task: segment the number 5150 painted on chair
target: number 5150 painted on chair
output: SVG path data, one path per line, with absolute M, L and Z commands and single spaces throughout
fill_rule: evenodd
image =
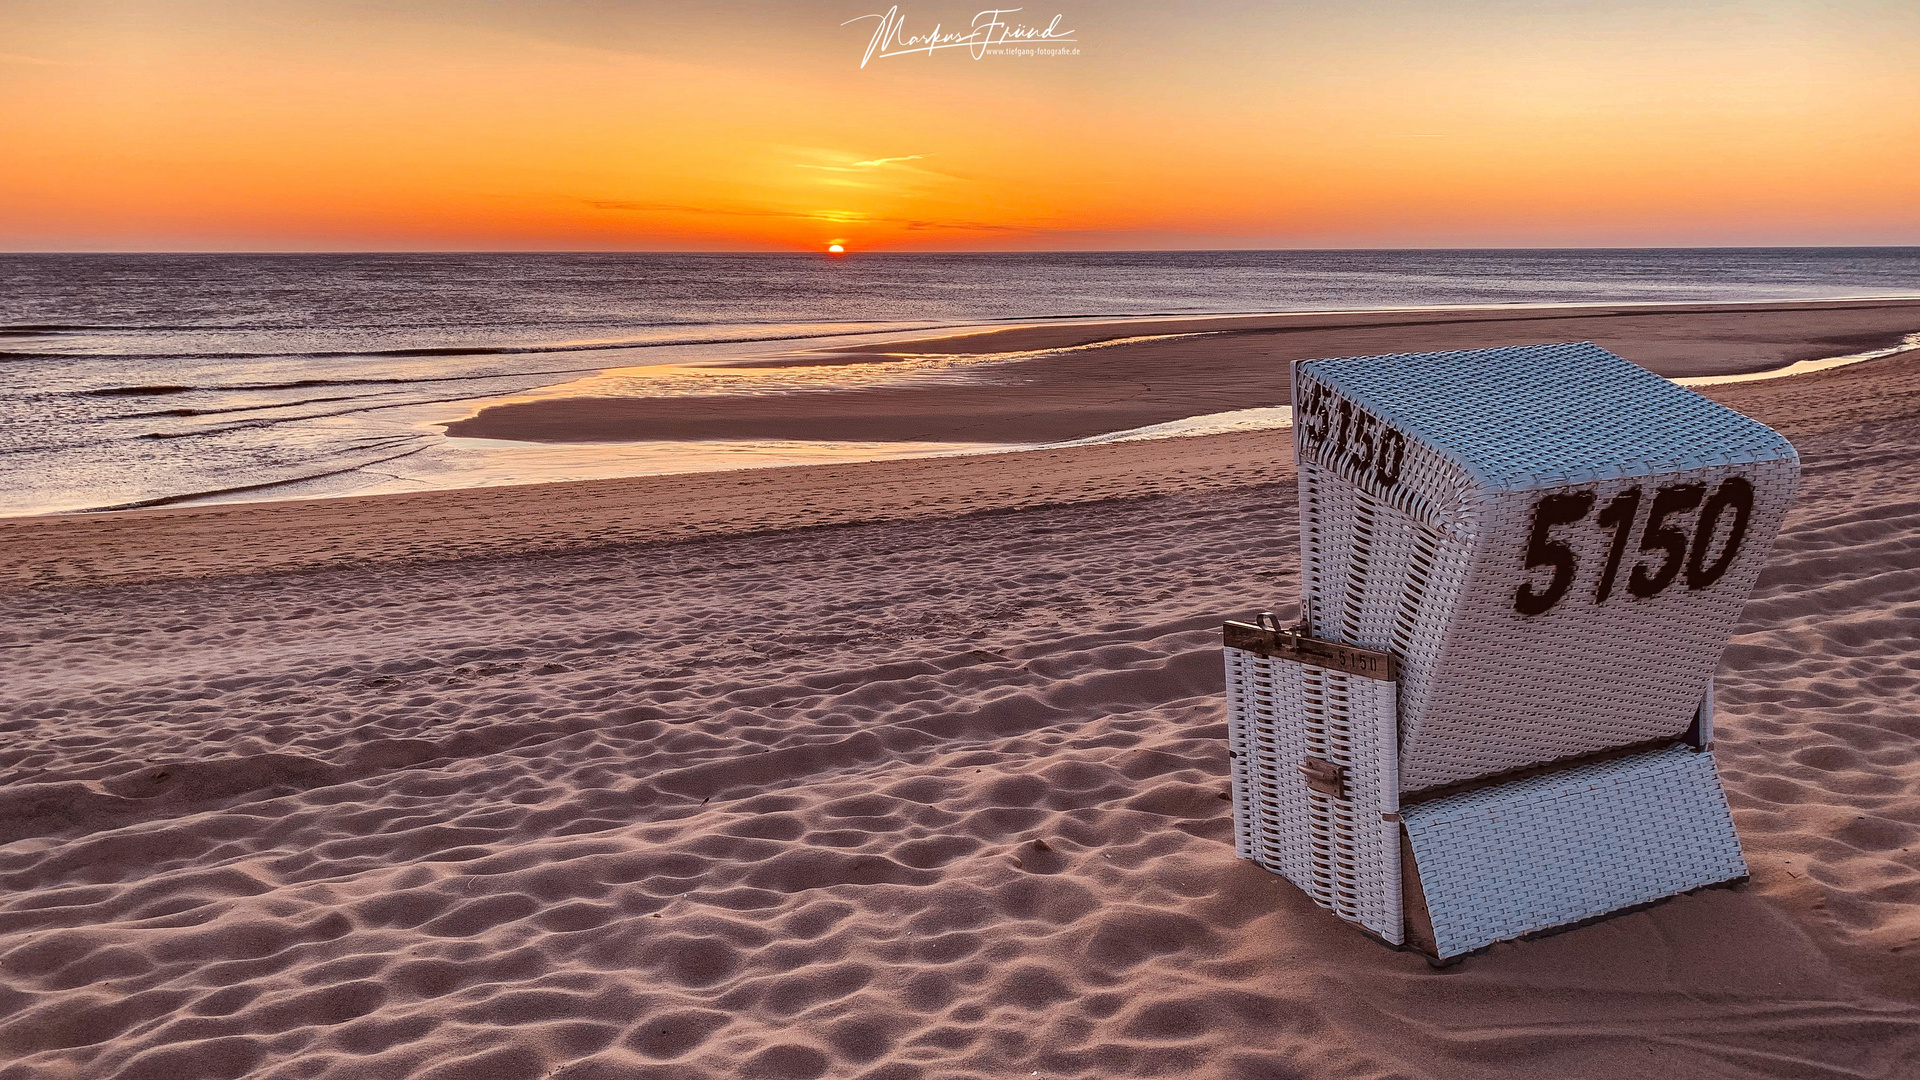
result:
M 1708 497 L 1703 483 L 1680 483 L 1656 488 L 1640 534 L 1639 552 L 1658 556 L 1657 561 L 1636 561 L 1627 577 L 1626 590 L 1633 598 L 1648 599 L 1661 593 L 1683 575 L 1688 590 L 1706 589 L 1721 579 L 1737 557 L 1754 507 L 1753 484 L 1738 475 L 1724 479 Z M 1550 568 L 1551 576 L 1545 583 L 1523 582 L 1515 592 L 1514 611 L 1527 616 L 1547 614 L 1567 596 L 1579 573 L 1578 557 L 1572 546 L 1554 536 L 1555 529 L 1578 526 L 1593 512 L 1597 497 L 1593 490 L 1552 493 L 1534 503 L 1523 565 L 1527 569 Z M 1614 533 L 1591 594 L 1593 604 L 1605 604 L 1613 593 L 1645 493 L 1639 485 L 1618 493 L 1599 510 L 1593 525 Z M 1712 551 L 1723 522 L 1728 526 L 1717 554 Z M 1698 507 L 1698 518 L 1687 518 Z

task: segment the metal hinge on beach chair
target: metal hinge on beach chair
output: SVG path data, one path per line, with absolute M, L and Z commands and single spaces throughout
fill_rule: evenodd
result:
M 1482 947 L 1746 876 L 1747 871 L 1712 757 L 1712 675 L 1793 497 L 1799 462 L 1789 442 L 1768 428 L 1587 343 L 1295 363 L 1295 438 L 1302 522 L 1303 624 L 1282 628 L 1269 617 L 1225 626 L 1236 849 L 1382 940 L 1447 960 Z

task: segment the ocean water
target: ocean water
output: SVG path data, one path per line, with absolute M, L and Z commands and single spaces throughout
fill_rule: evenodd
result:
M 519 254 L 243 255 L 0 255 L 0 516 L 186 502 L 278 499 L 893 456 L 968 449 L 920 444 L 760 443 L 537 445 L 446 438 L 438 426 L 500 399 L 568 393 L 801 393 L 867 380 L 942 377 L 936 372 L 875 368 L 757 369 L 751 378 L 709 364 L 882 335 L 1049 319 L 1496 304 L 1796 299 L 1920 295 L 1920 248 L 1563 251 L 1416 251 L 816 255 Z

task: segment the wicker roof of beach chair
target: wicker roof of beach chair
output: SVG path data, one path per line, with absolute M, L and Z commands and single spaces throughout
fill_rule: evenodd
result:
M 1374 416 L 1385 418 L 1420 446 L 1454 466 L 1482 491 L 1523 490 L 1683 471 L 1713 464 L 1753 463 L 1795 456 L 1788 440 L 1764 425 L 1588 342 L 1475 350 L 1302 361 L 1311 382 L 1331 388 Z
M 1294 363 L 1295 444 L 1300 468 L 1305 620 L 1312 636 L 1391 654 L 1399 663 L 1399 771 L 1402 791 L 1414 792 L 1680 734 L 1689 725 L 1791 502 L 1799 471 L 1793 446 L 1771 429 L 1589 343 L 1302 361 Z

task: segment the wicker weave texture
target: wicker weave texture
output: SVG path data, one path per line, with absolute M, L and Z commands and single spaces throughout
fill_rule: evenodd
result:
M 1753 421 L 1588 344 L 1304 362 L 1295 365 L 1296 447 L 1300 464 L 1304 600 L 1309 631 L 1316 637 L 1389 652 L 1401 660 L 1400 789 L 1411 792 L 1680 733 L 1688 724 L 1790 505 L 1798 474 L 1798 459 L 1784 438 Z M 1525 610 L 1530 598 L 1551 600 L 1544 610 Z
M 1444 638 L 1463 592 L 1472 557 L 1471 534 L 1459 529 L 1443 532 L 1312 463 L 1303 461 L 1299 466 L 1303 559 L 1303 607 L 1312 636 L 1387 652 L 1400 660 L 1400 709 L 1418 713 L 1429 698 L 1439 651 L 1434 645 Z
M 1711 754 L 1678 747 L 1567 769 L 1437 799 L 1405 809 L 1403 817 L 1441 957 L 1460 955 L 1492 943 L 1587 919 L 1703 886 L 1743 877 L 1747 870 Z
M 1398 825 L 1382 818 L 1397 807 L 1395 713 L 1395 684 L 1232 648 L 1225 649 L 1236 852 L 1295 883 L 1319 905 L 1397 945 L 1404 940 Z M 1308 757 L 1330 762 L 1344 773 L 1344 793 L 1339 797 L 1310 788 L 1299 767 Z
M 1477 490 L 1528 490 L 1682 471 L 1714 464 L 1748 464 L 1794 456 L 1788 440 L 1763 425 L 1587 342 L 1476 350 L 1301 361 L 1295 371 L 1327 385 L 1377 418 L 1382 418 L 1459 469 Z
M 1686 730 L 1767 558 L 1775 535 L 1791 504 L 1798 469 L 1792 461 L 1734 468 L 1718 467 L 1643 481 L 1625 480 L 1589 487 L 1602 507 L 1626 489 L 1695 484 L 1710 492 L 1735 475 L 1751 483 L 1757 498 L 1742 549 L 1728 572 L 1709 588 L 1690 589 L 1682 579 L 1648 600 L 1628 592 L 1629 562 L 1624 556 L 1609 603 L 1595 605 L 1587 575 L 1578 575 L 1567 599 L 1546 615 L 1529 617 L 1514 612 L 1513 598 L 1522 584 L 1545 577 L 1520 565 L 1529 522 L 1532 494 L 1491 497 L 1485 516 L 1488 541 L 1479 546 L 1436 661 L 1445 677 L 1434 680 L 1420 709 L 1403 712 L 1403 789 L 1409 791 L 1671 735 Z M 1574 527 L 1556 531 L 1583 567 L 1602 567 L 1610 554 L 1605 530 Z

